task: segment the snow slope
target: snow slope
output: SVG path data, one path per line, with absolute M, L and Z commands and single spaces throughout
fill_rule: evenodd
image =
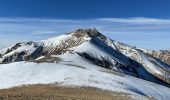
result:
M 0 76 L 4 76 L 0 78 L 0 89 L 9 88 L 15 86 L 19 86 L 25 84 L 36 84 L 40 83 L 45 84 L 55 84 L 57 83 L 63 86 L 87 86 L 114 91 L 127 93 L 131 94 L 135 96 L 145 96 L 154 97 L 155 99 L 166 100 L 170 98 L 170 89 L 153 83 L 149 82 L 133 77 L 119 73 L 102 68 L 90 62 L 76 54 L 65 53 L 67 54 L 56 56 L 53 57 L 57 57 L 61 59 L 61 61 L 57 63 L 44 63 L 22 62 L 18 62 L 7 64 L 1 64 L 0 67 Z M 39 58 L 40 59 L 44 57 Z
M 40 41 L 43 43 L 44 43 L 45 46 L 54 46 L 55 48 L 55 46 L 60 44 L 61 42 L 62 41 L 70 37 L 70 35 L 62 34 L 64 35 L 61 35 L 57 37 L 51 38 L 44 40 Z
M 113 42 L 115 45 L 117 50 L 120 52 L 133 60 L 137 61 L 139 63 L 143 66 L 143 68 L 147 70 L 148 72 L 161 80 L 162 80 L 167 83 L 170 84 L 170 65 L 167 64 L 163 62 L 159 59 L 156 58 L 151 55 L 147 54 L 145 50 L 143 52 L 142 50 L 135 47 L 131 47 L 131 46 L 118 42 L 114 41 Z

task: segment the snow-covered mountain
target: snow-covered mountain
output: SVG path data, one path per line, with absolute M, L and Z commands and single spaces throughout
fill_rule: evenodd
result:
M 154 50 L 150 50 L 142 49 L 144 52 L 149 54 L 156 58 L 157 58 L 170 65 L 170 50 L 160 50 L 158 51 Z
M 1 50 L 0 51 L 0 62 L 2 63 L 6 63 L 18 61 L 28 61 L 28 60 L 30 61 L 35 59 L 40 56 L 41 56 L 41 55 L 43 51 L 43 45 L 40 43 L 38 43 L 30 41 L 31 42 L 28 42 L 18 43 L 12 46 L 5 48 Z
M 63 82 L 63 84 L 72 85 L 85 85 L 94 86 L 100 88 L 110 89 L 114 91 L 121 90 L 125 92 L 131 93 L 132 92 L 139 95 L 143 95 L 153 97 L 157 94 L 157 99 L 164 99 L 169 97 L 170 93 L 168 88 L 145 81 L 146 80 L 163 85 L 169 87 L 170 81 L 170 65 L 167 64 L 156 57 L 150 53 L 150 51 L 145 49 L 141 49 L 127 45 L 123 43 L 112 40 L 107 37 L 103 35 L 95 29 L 80 29 L 73 32 L 65 34 L 60 36 L 37 42 L 32 42 L 18 43 L 10 47 L 0 50 L 0 62 L 8 64 L 1 64 L 0 67 L 1 68 L 0 75 L 6 75 L 5 78 L 0 78 L 0 81 L 4 81 L 8 83 L 0 83 L 0 88 L 5 88 L 13 86 L 17 86 L 23 84 L 51 83 L 58 82 Z M 119 75 L 124 76 L 120 78 L 122 81 L 117 83 Z M 110 75 L 110 73 L 116 73 L 116 75 Z M 148 88 L 151 90 L 146 90 L 141 88 Z M 100 73 L 99 69 L 105 71 Z M 26 62 L 16 62 L 18 61 L 28 61 Z M 57 67 L 54 66 L 61 66 L 61 69 Z M 160 89 L 163 94 L 158 94 L 160 93 Z M 136 79 L 138 78 L 144 79 L 145 80 Z M 10 63 L 14 61 L 16 63 Z M 79 74 L 81 76 L 75 76 Z M 125 76 L 129 74 L 131 76 Z M 71 68 L 66 68 L 71 66 Z M 58 76 L 63 76 L 61 78 Z M 85 71 L 83 72 L 79 70 Z M 118 83 L 124 84 L 122 85 Z M 134 84 L 138 84 L 137 86 Z M 93 77 L 90 76 L 97 76 Z M 10 79 L 13 78 L 14 80 Z

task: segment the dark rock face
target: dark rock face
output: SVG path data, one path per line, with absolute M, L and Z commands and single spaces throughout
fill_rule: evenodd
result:
M 19 53 L 15 53 L 15 54 L 8 57 L 4 58 L 2 62 L 5 63 L 14 62 L 19 61 L 23 61 L 24 60 L 23 57 L 25 54 L 25 52 L 21 52 Z
M 7 54 L 12 51 L 20 47 L 21 47 L 21 43 L 16 43 L 13 47 L 6 49 L 8 50 L 4 53 Z
M 33 59 L 35 59 L 41 56 L 42 56 L 43 50 L 43 46 L 41 46 L 37 47 L 37 49 L 32 53 L 31 53 L 30 57 Z
M 79 29 L 74 32 L 74 33 L 78 35 L 83 35 L 81 34 L 87 35 L 91 37 L 99 36 L 101 33 L 99 33 L 95 28 L 93 29 Z

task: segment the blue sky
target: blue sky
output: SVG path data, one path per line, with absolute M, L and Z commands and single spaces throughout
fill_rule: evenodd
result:
M 86 18 L 84 19 L 91 18 L 113 18 L 136 17 L 140 17 L 161 18 L 169 18 L 170 16 L 169 10 L 170 8 L 170 0 L 0 0 L 0 16 L 5 17 L 43 17 L 65 19 L 79 19 Z
M 141 48 L 158 49 L 166 49 L 170 48 L 169 42 L 170 38 L 170 0 L 0 0 L 0 48 L 5 47 L 17 42 L 33 40 L 36 41 L 48 38 L 59 35 L 63 33 L 72 31 L 79 28 L 97 28 L 101 32 L 112 39 L 127 43 L 127 44 L 134 45 Z

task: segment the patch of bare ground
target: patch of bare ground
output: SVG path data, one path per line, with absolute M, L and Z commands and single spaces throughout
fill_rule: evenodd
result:
M 79 65 L 73 64 L 63 64 L 65 65 L 75 67 L 79 68 L 86 69 L 85 67 Z
M 130 95 L 125 93 L 117 92 L 102 91 L 102 90 L 96 88 L 84 87 L 80 88 L 76 87 L 64 87 L 60 86 L 46 85 L 39 84 L 35 85 L 25 86 L 19 87 L 15 87 L 8 89 L 4 89 L 0 90 L 0 100 L 130 100 L 132 99 Z
M 52 56 L 46 55 L 48 56 L 45 56 L 42 58 L 36 60 L 33 62 L 40 63 L 45 63 L 43 62 L 50 63 L 57 63 L 61 61 L 62 61 L 62 59 L 58 57 Z

